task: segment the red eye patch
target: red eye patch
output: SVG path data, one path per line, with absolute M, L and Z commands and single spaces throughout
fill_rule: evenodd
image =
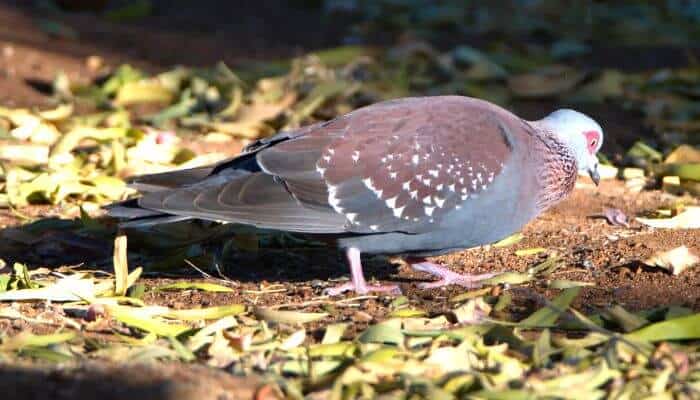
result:
M 600 133 L 596 131 L 585 131 L 587 132 L 583 132 L 583 133 L 586 138 L 588 150 L 591 154 L 595 153 L 599 145 L 600 141 Z

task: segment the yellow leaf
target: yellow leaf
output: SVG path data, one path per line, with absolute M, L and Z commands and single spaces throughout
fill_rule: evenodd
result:
M 119 88 L 114 102 L 119 105 L 127 105 L 141 103 L 171 103 L 175 94 L 162 83 L 157 80 L 141 80 L 143 81 L 128 82 Z
M 127 259 L 127 239 L 125 235 L 120 235 L 115 238 L 114 243 L 113 263 L 115 276 L 115 295 L 120 296 L 124 296 L 128 288 L 128 283 L 129 277 Z
M 195 309 L 171 310 L 162 315 L 167 318 L 189 321 L 206 320 L 218 319 L 229 316 L 237 315 L 245 312 L 245 306 L 240 304 L 234 304 L 230 305 Z

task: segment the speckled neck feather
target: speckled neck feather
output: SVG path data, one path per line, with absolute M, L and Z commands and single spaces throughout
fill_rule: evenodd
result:
M 574 188 L 577 177 L 577 164 L 575 156 L 571 149 L 562 142 L 551 132 L 535 122 L 530 122 L 537 133 L 537 139 L 534 143 L 535 147 L 541 158 L 541 168 L 538 178 L 541 189 L 537 201 L 538 211 L 543 211 L 562 200 L 570 194 Z

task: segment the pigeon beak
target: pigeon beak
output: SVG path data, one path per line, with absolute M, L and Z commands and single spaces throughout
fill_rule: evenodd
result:
M 598 170 L 597 165 L 594 167 L 589 169 L 588 172 L 590 177 L 597 187 L 599 184 L 600 180 L 600 176 Z

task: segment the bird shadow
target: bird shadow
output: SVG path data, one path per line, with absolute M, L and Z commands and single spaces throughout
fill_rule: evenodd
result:
M 290 234 L 267 231 L 256 234 L 251 229 L 235 232 L 223 225 L 195 221 L 168 224 L 140 229 L 120 230 L 117 220 L 107 217 L 91 218 L 84 215 L 82 218 L 66 219 L 52 217 L 38 219 L 20 226 L 11 226 L 0 230 L 0 257 L 8 266 L 18 262 L 32 269 L 43 267 L 54 268 L 73 265 L 107 271 L 113 270 L 114 238 L 121 233 L 127 236 L 129 267 L 141 266 L 153 276 L 181 276 L 185 278 L 207 274 L 244 283 L 268 281 L 299 282 L 337 279 L 349 274 L 344 254 L 331 244 L 321 243 L 294 236 L 290 243 Z M 396 265 L 389 263 L 387 257 L 375 256 L 362 258 L 368 278 L 385 279 L 396 272 Z M 260 246 L 252 250 L 247 246 L 240 246 L 237 242 L 249 244 L 251 237 L 255 237 Z M 225 244 L 226 251 L 220 251 Z

